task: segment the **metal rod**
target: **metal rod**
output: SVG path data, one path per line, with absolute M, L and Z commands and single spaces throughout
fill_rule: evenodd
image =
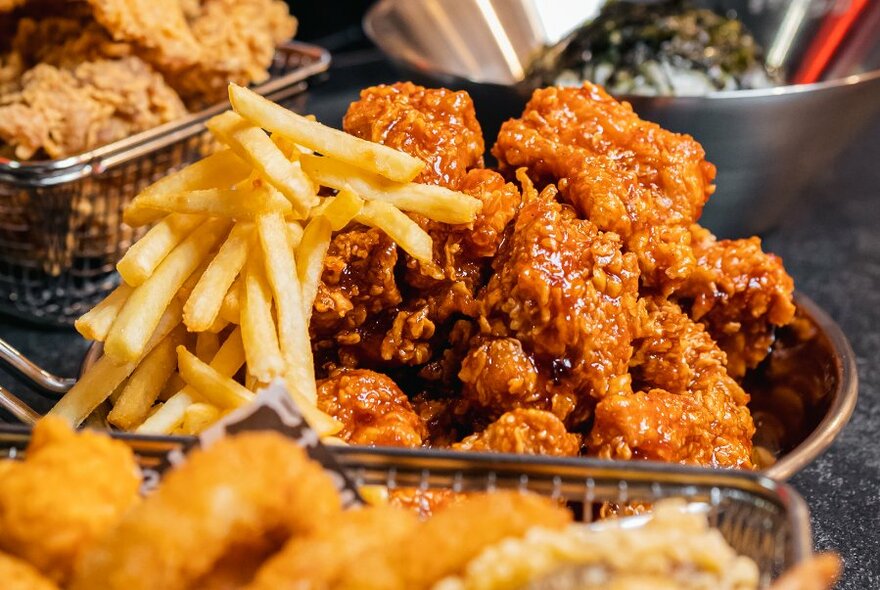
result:
M 32 426 L 41 416 L 19 398 L 2 386 L 0 386 L 0 407 L 5 409 L 21 422 Z
M 76 383 L 76 379 L 59 377 L 41 368 L 28 359 L 4 340 L 0 338 L 0 360 L 20 376 L 46 392 L 57 394 L 64 394 Z

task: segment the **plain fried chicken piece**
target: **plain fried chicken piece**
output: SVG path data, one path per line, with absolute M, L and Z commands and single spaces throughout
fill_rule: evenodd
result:
M 692 320 L 674 303 L 658 298 L 647 300 L 649 315 L 644 331 L 636 341 L 632 364 L 633 387 L 643 391 L 606 397 L 596 407 L 590 446 L 600 457 L 625 459 L 638 458 L 713 466 L 750 468 L 754 425 L 747 405 L 749 397 L 727 372 L 725 356 L 702 326 Z
M 52 581 L 63 585 L 69 578 L 78 559 L 90 550 L 100 537 L 107 533 L 137 501 L 141 479 L 139 470 L 129 446 L 108 437 L 89 432 L 76 433 L 62 420 L 50 417 L 36 423 L 25 461 L 6 466 L 0 479 L 0 550 L 28 561 Z
M 581 446 L 580 436 L 567 432 L 562 421 L 550 412 L 531 409 L 517 409 L 506 413 L 481 432 L 472 435 L 453 445 L 454 449 L 476 451 L 486 451 L 521 454 L 536 455 L 578 456 Z
M 695 251 L 698 256 L 698 269 L 674 295 L 685 304 L 690 303 L 690 316 L 704 324 L 709 332 L 727 354 L 727 370 L 734 378 L 742 378 L 748 369 L 754 368 L 768 355 L 774 339 L 774 327 L 788 324 L 794 319 L 793 280 L 786 272 L 779 257 L 762 251 L 760 238 L 755 237 L 738 240 L 717 240 L 709 231 L 694 225 Z
M 129 136 L 135 133 L 183 116 L 187 111 L 176 94 L 150 66 L 135 56 L 116 60 L 102 60 L 81 63 L 70 71 L 41 63 L 22 76 L 20 91 L 5 95 L 0 104 L 0 140 L 15 147 L 15 156 L 21 159 L 29 159 L 42 150 L 51 158 L 73 155 Z
M 414 411 L 407 397 L 387 375 L 363 369 L 343 370 L 318 383 L 318 408 L 341 422 L 343 427 L 338 436 L 345 441 L 355 444 L 386 446 L 419 447 L 428 433 L 425 425 Z
M 492 152 L 506 168 L 527 167 L 536 178 L 557 183 L 561 192 L 582 214 L 604 231 L 614 231 L 623 238 L 625 249 L 637 255 L 644 283 L 667 292 L 690 274 L 695 263 L 687 228 L 699 218 L 704 204 L 713 191 L 714 166 L 705 161 L 702 147 L 689 136 L 672 133 L 638 118 L 628 103 L 619 103 L 598 86 L 586 83 L 581 88 L 548 88 L 535 91 L 522 116 L 503 125 Z
M 483 137 L 470 96 L 464 91 L 456 92 L 446 89 L 428 89 L 408 82 L 380 85 L 361 90 L 360 99 L 351 104 L 343 120 L 343 127 L 346 132 L 366 140 L 386 145 L 410 154 L 426 162 L 428 166 L 414 181 L 423 183 L 440 185 L 457 190 L 469 169 L 482 166 L 484 147 Z
M 577 424 L 588 418 L 593 402 L 609 394 L 629 390 L 628 362 L 632 353 L 632 334 L 641 314 L 638 302 L 638 269 L 634 254 L 621 254 L 619 238 L 614 234 L 600 232 L 590 221 L 578 219 L 571 208 L 555 201 L 555 187 L 548 186 L 542 193 L 527 200 L 516 221 L 513 232 L 494 261 L 494 273 L 480 297 L 484 312 L 483 332 L 493 336 L 517 338 L 545 377 L 547 404 L 557 416 Z M 508 395 L 507 390 L 495 392 L 498 397 Z
M 0 580 L 2 580 L 4 590 L 58 590 L 58 586 L 54 583 L 42 575 L 38 570 L 28 563 L 22 560 L 0 552 Z

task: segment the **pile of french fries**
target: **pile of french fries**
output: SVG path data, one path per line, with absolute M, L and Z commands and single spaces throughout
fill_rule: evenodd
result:
M 413 183 L 425 164 L 408 154 L 351 136 L 292 112 L 242 87 L 230 85 L 231 110 L 215 117 L 206 125 L 222 147 L 201 161 L 154 183 L 135 198 L 125 212 L 125 222 L 134 227 L 154 224 L 147 234 L 131 247 L 116 266 L 123 282 L 114 292 L 76 322 L 76 329 L 86 338 L 103 343 L 103 355 L 51 411 L 77 427 L 87 419 L 105 421 L 119 429 L 148 434 L 194 434 L 253 398 L 254 392 L 274 379 L 282 378 L 308 421 L 324 437 L 338 432 L 340 424 L 317 409 L 315 374 L 308 327 L 332 234 L 353 222 L 381 229 L 431 273 L 433 240 L 404 210 L 447 223 L 470 223 L 482 205 L 478 199 L 440 187 Z

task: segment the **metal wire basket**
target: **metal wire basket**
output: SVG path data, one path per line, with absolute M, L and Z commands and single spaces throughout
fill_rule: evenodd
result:
M 445 489 L 460 492 L 517 489 L 568 501 L 581 521 L 589 521 L 597 507 L 605 503 L 654 502 L 666 498 L 684 498 L 691 509 L 703 512 L 737 552 L 754 560 L 759 567 L 761 588 L 765 588 L 784 571 L 811 555 L 811 537 L 808 508 L 802 498 L 789 486 L 756 473 L 728 470 L 714 470 L 645 462 L 613 462 L 597 460 L 424 450 L 332 446 L 328 448 L 356 486 L 379 485 L 395 488 Z M 114 433 L 113 436 L 131 444 L 146 471 L 156 468 L 172 449 L 196 444 L 193 437 L 156 437 Z M 30 434 L 27 427 L 0 425 L 0 456 L 16 457 L 26 446 Z M 648 516 L 633 518 L 634 527 Z
M 203 121 L 229 107 L 224 103 L 77 156 L 49 161 L 21 162 L 0 159 L 0 311 L 44 323 L 69 324 L 103 298 L 119 282 L 113 268 L 128 247 L 144 232 L 122 224 L 122 210 L 138 192 L 161 177 L 203 157 L 211 149 L 211 139 L 204 127 Z M 269 80 L 255 87 L 256 91 L 276 102 L 283 102 L 304 89 L 308 79 L 327 70 L 331 59 L 323 48 L 292 42 L 277 48 Z

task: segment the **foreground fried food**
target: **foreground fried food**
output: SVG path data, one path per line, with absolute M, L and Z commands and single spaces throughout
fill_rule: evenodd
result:
M 467 437 L 452 447 L 462 450 L 481 451 L 537 455 L 578 456 L 581 448 L 580 438 L 575 434 L 567 432 L 564 423 L 552 413 L 540 410 L 516 409 L 506 413 L 479 433 Z
M 259 542 L 267 538 L 282 544 L 292 534 L 309 534 L 340 513 L 340 500 L 332 481 L 319 465 L 310 461 L 301 447 L 275 433 L 249 433 L 218 442 L 209 449 L 192 452 L 184 465 L 166 475 L 160 489 L 127 514 L 120 524 L 85 556 L 71 585 L 72 590 L 98 588 L 135 590 L 141 588 L 184 589 L 214 568 L 235 543 Z
M 643 390 L 636 393 L 609 396 L 599 402 L 591 435 L 591 446 L 600 457 L 625 459 L 640 458 L 714 466 L 750 468 L 754 426 L 747 404 L 749 397 L 727 372 L 725 356 L 701 325 L 694 322 L 674 303 L 657 298 L 647 300 L 649 314 L 645 335 L 636 341 L 632 365 L 634 387 Z
M 365 508 L 347 511 L 328 523 L 318 533 L 294 538 L 260 568 L 253 582 L 246 586 L 245 590 L 301 590 L 312 589 L 316 590 L 333 588 L 345 568 L 358 561 L 362 555 L 376 553 L 390 553 L 420 525 L 418 519 L 413 512 L 392 506 Z
M 672 133 L 639 118 L 627 103 L 619 103 L 598 86 L 586 83 L 580 88 L 548 88 L 535 91 L 520 119 L 512 119 L 503 125 L 492 151 L 501 164 L 512 169 L 525 165 L 536 178 L 557 183 L 563 196 L 603 231 L 615 231 L 622 237 L 626 250 L 637 255 L 644 283 L 667 292 L 692 273 L 696 263 L 688 227 L 699 218 L 704 204 L 714 190 L 715 167 L 707 162 L 702 147 L 689 136 Z
M 409 590 L 427 589 L 444 577 L 460 573 L 469 561 L 486 548 L 504 539 L 522 537 L 530 529 L 536 526 L 558 530 L 570 522 L 572 514 L 549 499 L 515 492 L 496 492 L 472 497 L 442 510 L 402 539 L 399 545 L 388 551 L 366 555 L 356 562 L 349 563 L 337 587 L 341 589 L 386 589 L 405 588 Z
M 408 399 L 389 376 L 372 371 L 359 369 L 340 371 L 318 384 L 318 408 L 342 423 L 342 429 L 337 435 L 345 441 L 354 444 L 413 447 L 420 447 L 427 434 L 425 426 L 413 409 Z
M 0 578 L 3 582 L 3 586 L 5 590 L 58 590 L 58 586 L 45 577 L 35 568 L 28 563 L 22 560 L 0 552 Z
M 10 463 L 3 467 L 0 479 L 0 549 L 27 561 L 56 583 L 62 584 L 68 580 L 77 561 L 93 547 L 137 501 L 141 478 L 131 450 L 124 444 L 91 432 L 75 433 L 60 419 L 46 418 L 37 423 L 24 462 Z

